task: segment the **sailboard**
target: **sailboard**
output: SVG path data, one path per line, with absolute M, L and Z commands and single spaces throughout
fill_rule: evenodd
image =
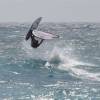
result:
M 53 34 L 40 31 L 37 30 L 38 27 L 40 22 L 41 22 L 42 18 L 43 17 L 40 17 L 36 19 L 31 26 L 27 34 L 26 35 L 26 40 L 27 40 L 33 35 L 38 38 L 43 39 L 49 39 L 60 38 L 58 37 L 60 36 L 56 35 Z
M 31 37 L 32 33 L 32 31 L 37 29 L 39 24 L 42 19 L 42 17 L 40 17 L 36 19 L 31 26 L 26 36 L 26 40 L 27 40 Z

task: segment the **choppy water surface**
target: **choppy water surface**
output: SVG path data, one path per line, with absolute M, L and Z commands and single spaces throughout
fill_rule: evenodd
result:
M 55 34 L 59 34 L 61 38 L 60 39 L 50 40 L 46 40 L 39 48 L 35 49 L 31 48 L 30 43 L 30 41 L 25 42 L 25 36 L 30 26 L 30 24 L 7 23 L 6 24 L 2 23 L 1 25 L 0 23 L 0 100 L 100 100 L 100 24 L 98 23 L 44 23 L 39 26 L 39 30 L 45 31 L 46 32 L 50 32 Z

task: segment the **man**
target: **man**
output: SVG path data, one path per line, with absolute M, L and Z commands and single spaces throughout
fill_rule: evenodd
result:
M 34 34 L 32 34 L 32 30 L 31 30 L 27 33 L 30 34 L 31 42 L 31 46 L 34 48 L 40 47 L 39 46 L 43 41 L 43 39 L 39 39 L 38 37 L 34 36 Z M 27 41 L 27 36 L 26 39 Z
M 31 46 L 34 48 L 40 47 L 39 46 L 43 41 L 43 39 L 41 39 L 37 40 L 36 38 L 32 33 L 31 38 Z M 40 41 L 39 42 L 39 40 L 40 40 Z

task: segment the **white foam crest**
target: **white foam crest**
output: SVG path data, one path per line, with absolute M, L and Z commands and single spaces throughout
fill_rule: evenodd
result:
M 77 74 L 77 77 L 80 77 L 84 79 L 88 79 L 98 81 L 100 81 L 100 79 L 99 75 L 100 75 L 99 73 L 92 73 L 87 71 L 83 69 L 73 68 L 72 66 L 71 71 L 75 73 L 72 75 L 76 76 Z
M 17 35 L 10 35 L 6 38 L 16 38 Z
M 55 100 L 53 98 L 44 96 L 41 96 L 34 99 L 38 100 Z
M 49 60 L 46 64 L 46 67 L 51 65 L 51 66 L 55 67 L 56 65 L 58 69 L 62 70 L 66 70 L 70 72 L 70 74 L 76 77 L 82 78 L 85 79 L 89 79 L 93 80 L 100 81 L 100 77 L 99 79 L 100 74 L 98 72 L 97 74 L 86 71 L 88 70 L 77 68 L 78 65 L 91 66 L 89 67 L 94 66 L 96 66 L 94 64 L 86 63 L 85 63 L 81 61 L 77 60 L 78 59 L 73 56 L 71 58 L 72 51 L 70 52 L 71 51 L 66 51 L 70 54 L 68 56 L 65 52 L 65 51 L 57 47 L 55 47 L 52 52 L 50 56 Z
M 61 49 L 63 48 L 55 47 L 51 53 L 51 56 L 50 54 L 48 62 L 52 64 L 53 63 L 54 64 L 58 64 L 59 66 L 62 65 L 66 65 L 70 67 L 72 66 L 81 65 L 93 65 L 91 64 L 86 63 L 76 60 L 78 59 L 74 56 L 73 51 L 73 49 L 69 47 L 65 48 Z
M 41 95 L 37 96 L 31 95 L 31 98 L 34 100 L 55 100 L 52 98 L 53 92 L 48 93 L 50 94 L 45 95 Z

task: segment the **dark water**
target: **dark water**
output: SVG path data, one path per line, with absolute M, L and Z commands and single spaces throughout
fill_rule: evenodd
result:
M 45 42 L 37 49 L 33 49 L 30 45 L 30 41 L 25 41 L 24 39 L 27 32 L 30 26 L 30 24 L 7 23 L 3 23 L 1 24 L 0 25 L 0 100 L 100 100 L 100 24 L 98 23 L 48 23 L 44 23 L 39 26 L 39 30 L 56 34 L 59 34 L 61 38 L 59 39 L 43 41 Z

